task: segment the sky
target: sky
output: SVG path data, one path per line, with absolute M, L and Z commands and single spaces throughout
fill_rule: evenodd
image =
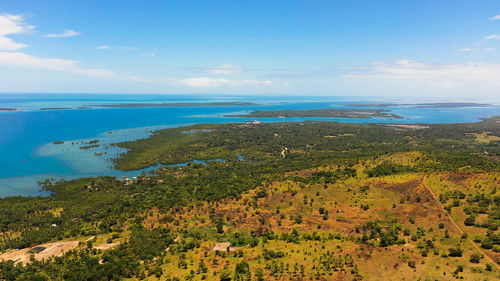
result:
M 281 1 L 275 0 L 179 1 L 85 0 L 80 1 L 0 0 L 0 92 L 87 93 L 125 93 L 269 95 L 436 97 L 471 99 L 500 99 L 500 0 L 469 1 L 461 0 L 334 1 L 310 0 Z

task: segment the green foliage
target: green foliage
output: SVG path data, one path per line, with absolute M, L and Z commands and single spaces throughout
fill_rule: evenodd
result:
M 457 247 L 455 248 L 450 248 L 448 249 L 449 253 L 449 256 L 452 257 L 461 257 L 463 252 L 463 250 L 461 248 Z
M 470 257 L 469 261 L 472 263 L 479 263 L 481 258 L 482 258 L 482 256 L 478 254 L 471 254 Z
M 141 260 L 151 261 L 154 258 L 162 255 L 166 247 L 172 243 L 173 239 L 167 229 L 161 228 L 150 231 L 139 225 L 133 227 L 131 237 L 129 241 L 121 244 L 118 248 L 106 252 L 102 257 L 96 256 L 91 249 L 77 250 L 70 251 L 66 253 L 61 257 L 57 257 L 41 262 L 36 261 L 27 266 L 18 265 L 14 266 L 12 261 L 6 261 L 0 262 L 0 278 L 8 280 L 72 280 L 76 281 L 81 280 L 118 280 L 124 278 L 129 278 L 140 274 L 139 268 Z M 34 272 L 42 272 L 46 273 L 43 275 L 34 274 Z
M 263 255 L 264 259 L 269 260 L 273 259 L 280 258 L 284 257 L 284 252 L 280 251 L 276 252 L 272 250 L 263 249 Z
M 250 281 L 251 279 L 251 274 L 249 266 L 247 262 L 243 261 L 236 264 L 234 273 L 233 280 L 238 281 Z
M 371 169 L 366 171 L 369 177 L 377 177 L 395 174 L 406 172 L 413 171 L 414 169 L 410 167 L 392 163 L 388 161 L 385 161 Z
M 466 218 L 464 222 L 465 225 L 469 226 L 473 226 L 475 223 L 476 217 L 474 216 L 470 216 Z
M 229 269 L 225 269 L 221 271 L 220 276 L 220 281 L 231 281 L 231 271 Z
M 255 272 L 255 276 L 257 281 L 263 281 L 264 279 L 264 272 L 261 268 L 257 268 Z
M 247 206 L 257 208 L 261 198 L 271 197 L 274 191 L 266 188 L 273 181 L 290 180 L 300 184 L 320 185 L 322 192 L 330 192 L 340 180 L 366 177 L 354 168 L 368 161 L 376 160 L 381 164 L 364 171 L 370 178 L 410 172 L 469 171 L 500 171 L 500 162 L 493 159 L 500 155 L 499 143 L 484 144 L 472 141 L 468 134 L 487 131 L 500 135 L 499 125 L 487 121 L 474 124 L 431 125 L 426 130 L 397 129 L 376 124 L 344 124 L 324 122 L 282 123 L 253 125 L 237 124 L 198 125 L 186 128 L 177 128 L 157 131 L 150 138 L 117 144 L 129 151 L 113 161 L 120 170 L 132 170 L 161 164 L 167 165 L 207 159 L 206 164 L 189 164 L 185 166 L 164 166 L 155 172 L 130 181 L 123 181 L 108 177 L 86 178 L 68 181 L 46 181 L 41 184 L 51 196 L 30 198 L 14 197 L 0 199 L 0 233 L 0 249 L 23 248 L 50 241 L 101 235 L 121 232 L 129 226 L 130 234 L 118 247 L 101 252 L 89 247 L 67 252 L 63 256 L 22 266 L 9 261 L 0 262 L 0 280 L 118 280 L 126 278 L 148 278 L 145 274 L 162 276 L 161 263 L 168 247 L 171 253 L 179 255 L 178 267 L 193 271 L 183 277 L 194 279 L 195 270 L 201 274 L 208 271 L 204 260 L 195 266 L 183 253 L 198 248 L 207 235 L 223 237 L 236 246 L 265 247 L 267 240 L 280 239 L 289 243 L 300 243 L 307 240 L 322 241 L 328 235 L 308 232 L 300 233 L 294 228 L 288 233 L 275 233 L 264 228 L 247 233 L 233 231 L 231 219 L 210 213 L 210 230 L 202 235 L 183 228 L 182 219 L 165 216 L 159 223 L 173 223 L 180 230 L 173 235 L 166 227 L 145 228 L 143 222 L 145 215 L 153 209 L 163 212 L 204 202 L 212 202 L 227 198 L 241 198 L 243 193 L 249 190 L 256 191 Z M 488 228 L 488 234 L 480 240 L 484 249 L 499 249 L 500 235 L 494 233 L 500 224 L 500 196 L 481 193 L 467 195 L 453 188 L 440 195 L 440 201 L 450 206 L 461 206 L 469 216 L 465 221 L 466 225 L 475 226 L 475 217 L 481 213 L 488 214 L 488 222 L 480 227 Z M 394 222 L 369 222 L 356 228 L 357 234 L 349 238 L 354 242 L 383 247 L 407 243 L 400 235 L 410 236 L 417 244 L 423 256 L 433 251 L 439 253 L 432 241 L 423 239 L 425 232 L 421 227 L 413 232 Z M 314 265 L 315 275 L 309 277 L 318 279 L 338 271 L 347 272 L 359 277 L 351 256 L 330 253 L 321 256 Z M 289 270 L 282 260 L 289 253 L 263 248 L 262 255 L 268 273 L 275 277 Z M 249 265 L 235 254 L 236 265 L 234 272 L 227 268 L 219 274 L 221 280 L 247 280 L 251 278 Z M 421 151 L 421 157 L 409 166 L 383 159 L 391 153 Z M 300 227 L 306 227 L 303 210 L 287 214 Z M 361 185 L 361 196 L 371 193 L 377 186 Z M 449 248 L 449 255 L 457 257 L 463 254 L 461 248 Z M 319 209 L 309 197 L 302 209 Z M 360 201 L 356 204 L 370 212 L 371 202 Z M 262 280 L 266 277 L 260 268 L 255 271 L 255 279 Z M 324 220 L 328 220 L 328 211 L 323 207 L 318 210 Z M 304 269 L 296 268 L 297 278 L 307 278 L 301 275 Z M 417 195 L 416 200 L 426 205 L 425 198 Z M 314 171 L 299 177 L 297 171 Z M 180 241 L 172 245 L 174 236 L 181 236 Z M 193 129 L 205 130 L 187 134 L 183 132 Z M 283 158 L 281 152 L 285 146 L 289 150 Z M 237 154 L 245 155 L 244 162 L 237 159 Z M 347 239 L 332 234 L 331 239 Z M 470 262 L 477 262 L 477 257 L 471 255 Z M 409 261 L 408 266 L 416 267 L 415 261 Z M 414 217 L 409 217 L 410 223 L 415 224 Z M 208 161 L 221 158 L 225 161 Z M 119 237 L 112 235 L 111 241 Z M 398 211 L 403 206 L 391 210 Z

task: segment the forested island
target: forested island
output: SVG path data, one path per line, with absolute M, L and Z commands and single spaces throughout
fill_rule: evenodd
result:
M 14 108 L 0 108 L 0 112 L 13 112 L 18 110 Z
M 46 108 L 40 108 L 41 111 L 58 110 L 67 110 L 72 108 L 64 107 L 48 107 Z
M 489 107 L 493 105 L 489 104 L 472 102 L 446 102 L 444 103 L 393 103 L 371 104 L 347 104 L 344 106 L 355 107 L 396 107 L 400 106 L 420 108 L 456 108 L 479 107 Z
M 46 197 L 7 197 L 0 200 L 0 279 L 10 280 L 348 280 L 497 280 L 500 276 L 498 265 L 500 261 L 500 116 L 471 124 L 432 124 L 398 127 L 375 124 L 349 124 L 329 122 L 207 124 L 160 130 L 145 139 L 115 144 L 129 150 L 113 161 L 119 170 L 132 170 L 161 165 L 156 171 L 131 178 L 94 177 L 65 181 L 46 180 L 40 184 L 51 195 Z M 194 160 L 214 160 L 180 166 L 166 166 Z
M 361 110 L 341 109 L 306 109 L 304 110 L 271 110 L 253 111 L 247 114 L 224 115 L 227 117 L 238 117 L 271 118 L 301 117 L 325 117 L 348 118 L 371 118 L 375 117 L 392 118 L 396 118 L 400 119 L 404 117 L 391 113 L 387 110 L 365 109 Z

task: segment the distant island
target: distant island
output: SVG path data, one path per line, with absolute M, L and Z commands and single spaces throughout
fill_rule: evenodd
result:
M 18 111 L 17 109 L 13 108 L 0 108 L 0 112 L 7 112 Z
M 392 103 L 370 104 L 347 104 L 344 106 L 355 107 L 389 107 L 406 106 L 418 108 L 454 108 L 477 107 L 488 107 L 492 104 L 486 104 L 471 102 L 447 102 L 445 103 L 418 103 L 414 104 L 406 103 Z
M 114 104 L 88 105 L 89 106 L 94 107 L 117 108 L 140 108 L 161 107 L 200 107 L 223 106 L 253 106 L 260 105 L 255 103 L 249 102 L 217 102 L 199 103 L 195 102 L 193 103 L 134 103 Z
M 253 111 L 249 114 L 225 115 L 225 117 L 244 117 L 267 118 L 274 118 L 297 117 L 326 117 L 349 118 L 371 118 L 375 117 L 392 118 L 396 118 L 401 119 L 404 117 L 391 113 L 386 110 L 376 110 L 372 109 L 366 110 L 337 109 L 307 109 L 305 110 L 280 110 L 258 111 Z
M 50 107 L 48 108 L 40 108 L 41 111 L 56 110 L 67 110 L 72 108 L 60 107 Z

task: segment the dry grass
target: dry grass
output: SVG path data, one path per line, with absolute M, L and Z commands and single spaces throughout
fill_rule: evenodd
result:
M 499 136 L 491 135 L 491 132 L 482 132 L 481 134 L 473 133 L 471 133 L 475 138 L 476 141 L 482 143 L 489 143 L 493 141 L 499 141 L 500 139 L 500 137 Z

